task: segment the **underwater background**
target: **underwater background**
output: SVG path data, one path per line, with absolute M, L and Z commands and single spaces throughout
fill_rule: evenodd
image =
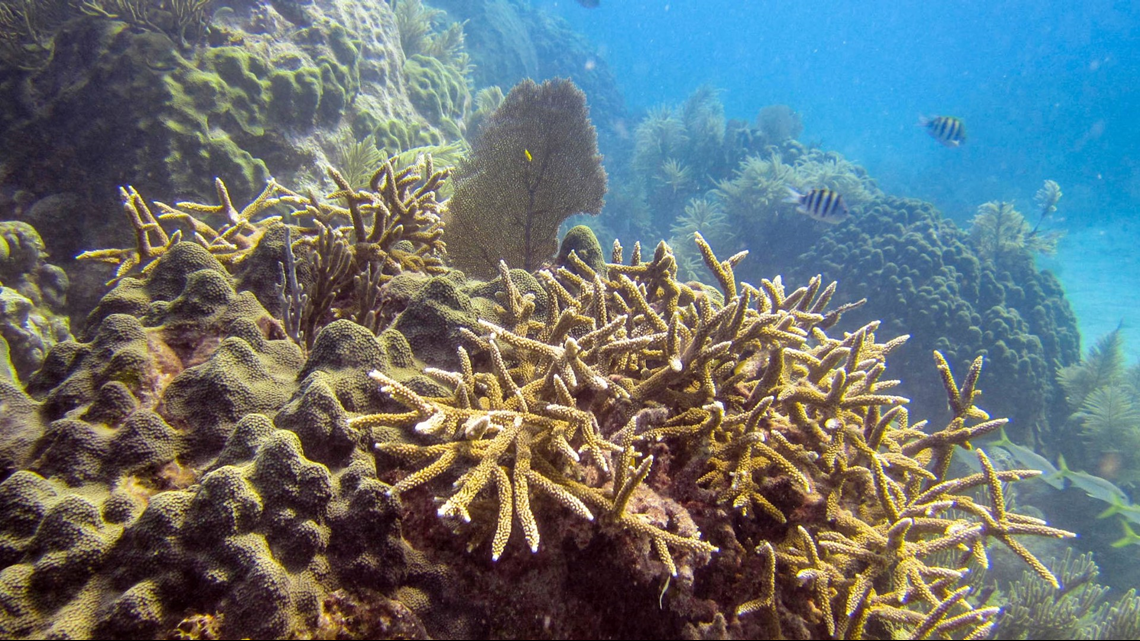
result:
M 0 636 L 8 638 L 1140 638 L 1140 266 L 1134 249 L 1140 239 L 1139 8 L 1131 2 L 891 4 L 606 0 L 0 0 Z
M 589 37 L 611 69 L 631 111 L 679 102 L 703 82 L 716 86 L 728 117 L 749 119 L 768 104 L 790 104 L 805 124 L 801 139 L 838 152 L 867 168 L 885 192 L 931 201 L 950 219 L 966 224 L 979 203 L 997 199 L 1028 204 L 1043 178 L 1057 180 L 1071 199 L 1060 217 L 1069 235 L 1041 265 L 1061 274 L 1084 336 L 1096 338 L 1124 323 L 1122 334 L 1130 337 L 1140 291 L 1136 259 L 1125 250 L 1138 234 L 1136 212 L 1140 191 L 1139 130 L 1129 124 L 1140 103 L 1130 79 L 1140 70 L 1140 53 L 1134 45 L 1140 9 L 1128 2 L 1052 3 L 1018 2 L 965 2 L 948 5 L 870 3 L 853 5 L 722 2 L 614 2 L 586 12 L 574 1 L 539 2 Z M 955 150 L 932 147 L 916 125 L 920 114 L 952 113 L 969 123 L 970 143 Z M 1095 284 L 1104 273 L 1118 273 L 1121 287 L 1101 288 Z M 1126 340 L 1126 353 L 1140 356 L 1138 340 Z

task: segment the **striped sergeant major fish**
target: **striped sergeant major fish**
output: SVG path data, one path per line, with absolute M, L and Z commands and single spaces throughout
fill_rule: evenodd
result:
M 827 188 L 821 188 L 813 189 L 805 193 L 801 193 L 791 187 L 787 187 L 789 196 L 784 202 L 798 204 L 797 211 L 813 219 L 830 224 L 837 224 L 849 217 L 849 211 L 840 194 Z
M 959 118 L 948 116 L 936 116 L 931 118 L 920 117 L 919 125 L 925 127 L 930 135 L 943 145 L 949 147 L 958 147 L 966 140 L 966 134 L 964 124 Z

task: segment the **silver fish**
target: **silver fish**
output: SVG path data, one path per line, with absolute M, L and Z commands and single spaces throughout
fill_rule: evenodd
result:
M 849 217 L 849 211 L 840 194 L 827 188 L 821 188 L 813 189 L 805 193 L 801 193 L 790 187 L 787 188 L 789 195 L 785 202 L 797 204 L 797 211 L 813 219 L 830 224 L 837 224 Z
M 1065 486 L 1065 479 L 1059 474 L 1059 470 L 1043 456 L 1029 448 L 1016 444 L 1009 440 L 1003 429 L 1001 432 L 1000 439 L 991 445 L 1002 448 L 1023 468 L 1041 470 L 1044 474 L 1039 478 L 1058 490 L 1062 490 Z
M 1110 507 L 1097 515 L 1097 519 L 1104 519 L 1118 514 L 1126 520 L 1134 524 L 1140 525 L 1140 506 L 1128 503 L 1126 499 L 1122 500 L 1117 498 L 1110 502 Z
M 1062 455 L 1058 461 L 1060 469 L 1055 476 L 1065 478 L 1074 486 L 1086 492 L 1089 497 L 1111 504 L 1117 502 L 1126 504 L 1129 502 L 1127 494 L 1121 489 L 1105 479 L 1082 471 L 1073 471 L 1068 468 Z

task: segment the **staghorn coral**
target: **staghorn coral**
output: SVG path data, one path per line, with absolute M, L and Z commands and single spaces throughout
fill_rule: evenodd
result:
M 700 233 L 713 248 L 731 247 L 731 228 L 725 215 L 717 202 L 706 198 L 694 198 L 685 206 L 685 213 L 671 229 L 674 239 L 689 239 L 695 233 Z M 702 259 L 696 247 L 687 242 L 677 243 L 675 251 L 681 277 L 687 280 L 691 279 L 712 282 L 711 274 L 705 267 Z
M 675 638 L 686 630 L 744 638 L 971 634 L 985 632 L 993 609 L 971 602 L 957 561 L 988 539 L 1001 541 L 1033 562 L 1017 540 L 1020 534 L 1064 535 L 1010 509 L 1001 485 L 1030 474 L 994 468 L 979 454 L 983 472 L 960 479 L 943 478 L 954 448 L 1001 425 L 975 408 L 980 362 L 959 381 L 940 365 L 954 415 L 944 431 L 913 425 L 885 373 L 885 360 L 903 341 L 876 342 L 876 322 L 835 339 L 826 335 L 851 305 L 827 310 L 836 288 L 817 278 L 790 292 L 778 277 L 753 287 L 736 279 L 744 253 L 721 261 L 699 235 L 698 249 L 718 288 L 678 282 L 675 256 L 663 243 L 644 261 L 639 246 L 599 261 L 597 242 L 578 229 L 554 266 L 535 275 L 503 269 L 493 283 L 468 283 L 456 272 L 430 277 L 405 270 L 388 281 L 380 299 L 422 281 L 406 308 L 470 304 L 433 334 L 410 339 L 418 315 L 379 335 L 344 317 L 321 329 L 306 358 L 239 283 L 263 281 L 245 273 L 239 278 L 201 243 L 176 243 L 140 278 L 127 274 L 93 316 L 90 343 L 57 345 L 34 389 L 38 403 L 3 385 L 5 434 L 24 434 L 21 447 L 4 455 L 18 470 L 0 485 L 0 597 L 14 608 L 0 613 L 0 626 L 9 636 L 154 636 L 209 612 L 221 637 L 298 636 L 368 625 L 345 617 L 380 617 L 379 628 L 443 636 L 632 636 L 637 629 Z M 273 257 L 310 238 L 279 224 L 270 226 L 235 266 L 280 274 Z M 306 197 L 329 230 L 359 209 L 366 241 L 375 231 L 371 200 L 353 191 L 334 205 Z M 336 232 L 349 250 L 357 244 L 355 224 Z M 453 364 L 418 346 L 424 341 L 455 356 Z M 984 490 L 989 503 L 966 494 Z
M 304 206 L 294 216 L 311 216 L 318 224 L 317 238 L 299 241 L 288 249 L 298 248 L 302 254 L 301 260 L 291 256 L 282 263 L 282 285 L 283 303 L 291 315 L 296 315 L 297 342 L 310 347 L 320 328 L 337 318 L 351 317 L 378 333 L 387 319 L 382 312 L 379 290 L 396 275 L 405 272 L 435 274 L 443 272 L 443 227 L 439 214 L 438 192 L 449 175 L 449 169 L 435 170 L 431 154 L 424 154 L 416 163 L 397 171 L 389 158 L 371 177 L 368 189 L 356 190 L 335 170 L 330 169 L 329 174 L 338 188 L 327 197 L 342 200 L 344 207 L 321 201 L 311 194 L 306 199 L 292 192 L 289 203 Z M 295 270 L 298 259 L 312 264 L 313 274 L 299 285 Z M 334 227 L 334 221 L 348 219 L 350 225 Z
M 752 593 L 737 603 L 738 618 L 768 612 L 733 624 L 778 628 L 790 619 L 812 636 L 874 637 L 889 629 L 913 635 L 988 634 L 998 608 L 971 606 L 958 565 L 943 565 L 946 551 L 960 550 L 985 561 L 985 540 L 1000 540 L 1050 584 L 1057 580 L 1015 537 L 1028 534 L 1059 538 L 1073 535 L 1007 509 L 1002 484 L 1040 474 L 1025 470 L 996 471 L 983 451 L 976 453 L 983 471 L 963 478 L 946 477 L 954 448 L 1003 426 L 974 405 L 982 360 L 977 359 L 959 385 L 938 353 L 937 362 L 954 416 L 942 431 L 909 424 L 905 398 L 885 393 L 898 382 L 882 379 L 886 356 L 906 339 L 876 343 L 874 322 L 837 340 L 824 333 L 849 306 L 824 313 L 835 288 L 816 279 L 789 294 L 778 278 L 754 289 L 732 275 L 744 253 L 719 261 L 698 233 L 697 245 L 720 286 L 721 304 L 709 292 L 676 282 L 676 261 L 667 245 L 660 244 L 650 262 L 642 262 L 637 245 L 627 265 L 618 244 L 605 271 L 595 271 L 569 253 L 570 268 L 538 272 L 555 310 L 551 322 L 534 321 L 534 298 L 519 292 L 504 264 L 499 269 L 507 292 L 500 324 L 483 321 L 467 338 L 478 360 L 461 347 L 459 371 L 425 370 L 448 389 L 444 395 L 424 396 L 378 372 L 374 378 L 406 411 L 360 416 L 351 425 L 373 431 L 381 457 L 408 469 L 389 492 L 402 497 L 451 479 L 454 487 L 440 498 L 437 515 L 475 536 L 470 546 L 489 540 L 492 559 L 505 558 L 516 524 L 531 551 L 540 551 L 542 518 L 554 506 L 644 543 L 666 573 L 681 578 L 673 601 L 683 602 L 714 546 L 713 564 L 743 563 L 742 550 L 755 546 L 761 561 L 761 576 L 741 575 L 722 596 Z M 685 523 L 684 508 L 662 523 L 631 511 L 639 496 L 643 506 L 673 499 L 693 510 L 698 502 L 719 505 L 730 513 L 690 512 L 701 532 L 717 532 L 716 541 L 669 529 Z M 987 490 L 989 506 L 968 496 L 973 487 Z M 670 471 L 654 471 L 660 460 Z
M 372 173 L 366 188 L 357 190 L 335 169 L 328 172 L 337 188 L 324 200 L 311 193 L 306 197 L 271 180 L 256 199 L 238 211 L 223 181 L 215 180 L 219 205 L 180 202 L 172 206 L 156 201 L 157 218 L 138 192 L 130 187 L 120 189 L 126 214 L 136 232 L 136 248 L 90 250 L 77 257 L 118 265 L 114 284 L 131 274 L 147 275 L 159 259 L 179 243 L 184 231 L 232 273 L 246 273 L 243 263 L 258 251 L 266 234 L 281 223 L 283 215 L 267 216 L 272 210 L 291 211 L 290 218 L 305 217 L 315 221 L 315 227 L 298 228 L 300 238 L 294 240 L 288 231 L 283 242 L 274 243 L 277 259 L 254 258 L 254 262 L 281 265 L 274 296 L 260 291 L 262 302 L 278 311 L 291 338 L 308 348 L 322 326 L 340 317 L 353 317 L 375 331 L 382 329 L 377 291 L 395 275 L 407 271 L 429 274 L 442 272 L 443 232 L 437 195 L 449 175 L 449 169 L 435 170 L 431 155 L 425 153 L 398 171 L 390 158 Z M 161 224 L 172 221 L 183 227 L 169 234 Z M 219 217 L 224 221 L 216 230 L 202 219 Z
M 597 214 L 601 209 L 606 188 L 606 175 L 597 152 L 595 129 L 589 120 L 584 95 L 568 80 L 547 81 L 539 85 L 528 79 L 514 87 L 494 114 L 488 119 L 470 154 L 458 170 L 456 192 L 449 202 L 446 219 L 449 230 L 448 255 L 455 266 L 476 275 L 493 275 L 500 259 L 529 271 L 537 268 L 556 253 L 558 226 L 570 215 L 582 212 Z
M 145 196 L 202 202 L 213 199 L 212 177 L 222 177 L 235 202 L 250 202 L 273 176 L 286 185 L 317 185 L 323 178 L 323 164 L 336 158 L 334 140 L 361 140 L 371 133 L 390 155 L 416 146 L 459 143 L 426 121 L 410 100 L 396 23 L 389 5 L 358 0 L 286 1 L 255 3 L 220 9 L 207 37 L 187 50 L 175 45 L 178 38 L 118 21 L 85 17 L 63 23 L 54 42 L 54 53 L 43 68 L 21 71 L 5 68 L 8 80 L 0 86 L 3 102 L 11 107 L 0 116 L 0 144 L 11 151 L 3 176 L 5 193 L 28 191 L 34 200 L 58 199 L 62 194 L 76 201 L 57 228 L 36 221 L 55 256 L 73 256 L 83 249 L 74 246 L 75 239 L 84 238 L 95 247 L 123 247 L 131 237 L 131 226 L 105 224 L 107 212 L 118 202 L 117 185 L 132 185 Z M 101 291 L 94 282 L 112 278 L 102 266 L 84 265 L 79 309 L 93 307 Z M 160 16 L 171 2 L 145 1 Z M 36 6 L 46 10 L 53 2 L 36 0 Z
M 153 203 L 161 213 L 157 218 L 134 187 L 120 187 L 123 208 L 135 232 L 136 248 L 92 250 L 81 253 L 76 259 L 104 262 L 117 266 L 115 277 L 107 284 L 111 286 L 138 268 L 140 274 L 146 274 L 157 259 L 182 239 L 182 229 L 168 235 L 159 221 L 175 221 L 185 226 L 196 242 L 204 247 L 221 262 L 231 265 L 239 261 L 254 248 L 268 226 L 279 220 L 280 216 L 253 220 L 281 202 L 280 196 L 289 193 L 272 179 L 257 198 L 239 211 L 233 204 L 227 188 L 221 179 L 214 179 L 219 205 L 207 205 L 190 202 L 180 202 L 173 206 L 158 202 Z M 199 216 L 222 216 L 225 222 L 216 229 L 202 221 Z

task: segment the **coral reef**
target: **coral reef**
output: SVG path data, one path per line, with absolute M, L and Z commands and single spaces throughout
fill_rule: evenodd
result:
M 796 262 L 791 274 L 804 278 L 819 272 L 830 278 L 843 278 L 851 285 L 840 293 L 843 301 L 866 297 L 868 304 L 846 317 L 858 324 L 880 317 L 886 309 L 895 311 L 886 324 L 891 332 L 911 334 L 915 351 L 902 350 L 895 361 L 913 374 L 904 382 L 906 392 L 925 413 L 935 415 L 944 410 L 935 381 L 921 366 L 928 351 L 937 348 L 953 361 L 984 355 L 995 380 L 988 388 L 987 408 L 1012 419 L 1011 432 L 1019 442 L 1048 438 L 1048 425 L 1059 425 L 1069 414 L 1054 376 L 1055 366 L 1076 363 L 1079 357 L 1079 337 L 1074 316 L 1054 275 L 1036 270 L 1030 261 L 1014 261 L 1004 268 L 978 258 L 967 235 L 926 203 L 890 197 L 875 201 L 854 223 L 827 230 Z
M 489 544 L 492 559 L 513 558 L 508 549 L 516 525 L 533 554 L 544 540 L 534 506 L 552 505 L 619 538 L 631 539 L 658 561 L 647 566 L 678 578 L 671 605 L 690 599 L 711 551 L 715 563 L 749 563 L 742 546 L 751 539 L 761 559 L 760 597 L 736 602 L 738 618 L 757 612 L 764 630 L 779 630 L 791 612 L 805 634 L 862 636 L 865 630 L 900 626 L 918 635 L 971 628 L 980 635 L 991 629 L 996 608 L 972 609 L 954 583 L 964 572 L 934 564 L 934 553 L 963 546 L 984 557 L 982 539 L 991 536 L 1007 545 L 1049 583 L 1057 581 L 1011 534 L 1071 535 L 1006 511 L 1001 482 L 1035 475 L 1026 471 L 996 472 L 983 452 L 977 454 L 985 473 L 943 481 L 955 446 L 1003 425 L 973 406 L 980 359 L 959 387 L 944 360 L 938 362 L 955 416 L 945 430 L 931 434 L 907 426 L 905 399 L 881 393 L 895 382 L 881 381 L 882 357 L 902 343 L 875 344 L 873 323 L 843 340 L 827 339 L 822 330 L 836 321 L 838 313 L 821 314 L 835 287 L 821 288 L 819 279 L 788 296 L 779 281 L 764 281 L 761 291 L 737 283 L 732 273 L 742 254 L 720 262 L 698 235 L 701 252 L 722 286 L 723 306 L 675 280 L 676 264 L 667 246 L 661 245 L 650 263 L 642 263 L 637 248 L 630 264 L 622 264 L 620 246 L 604 275 L 571 258 L 577 270 L 538 273 L 560 310 L 555 323 L 533 321 L 534 298 L 518 293 L 504 264 L 499 267 L 507 290 L 503 325 L 481 322 L 480 333 L 467 332 L 469 344 L 484 357 L 482 366 L 460 347 L 460 371 L 425 370 L 450 390 L 430 399 L 375 371 L 381 390 L 404 406 L 404 412 L 360 416 L 352 425 L 373 431 L 380 454 L 408 467 L 389 492 L 405 498 L 424 486 L 452 487 L 433 509 L 475 548 Z M 742 520 L 723 520 L 728 514 L 677 510 L 703 500 L 739 514 Z M 989 487 L 991 509 L 962 493 L 974 486 Z M 702 540 L 690 523 L 719 534 L 718 549 Z M 952 508 L 979 519 L 978 523 L 934 516 Z M 806 587 L 808 611 L 786 599 Z M 930 606 L 924 613 L 903 605 L 915 599 Z M 653 470 L 659 456 L 667 472 Z
M 789 187 L 805 192 L 824 186 L 837 192 L 857 215 L 882 193 L 866 171 L 835 153 L 807 147 L 794 140 L 803 128 L 798 115 L 785 105 L 762 108 L 753 124 L 726 119 L 716 88 L 702 85 L 677 107 L 663 106 L 652 109 L 635 128 L 629 175 L 614 181 L 618 186 L 605 213 L 596 221 L 585 221 L 607 239 L 611 236 L 655 237 L 661 229 L 672 229 L 677 239 L 695 228 L 692 209 L 698 206 L 702 212 L 720 211 L 729 225 L 740 231 L 728 242 L 711 227 L 706 239 L 719 251 L 730 252 L 749 247 L 765 247 L 750 265 L 749 276 L 782 272 L 813 244 L 820 231 L 817 224 L 796 212 L 795 204 L 785 203 Z M 675 243 L 686 277 L 697 277 L 701 271 L 699 257 L 683 242 Z
M 177 204 L 139 226 L 140 238 L 174 221 L 196 242 L 166 240 L 115 255 L 132 263 L 90 317 L 84 340 L 55 346 L 25 392 L 1 382 L 4 478 L 0 485 L 1 629 L 6 636 L 134 637 L 173 634 L 256 637 L 390 633 L 411 636 L 671 636 L 719 630 L 734 637 L 986 634 L 997 609 L 970 603 L 959 566 L 943 552 L 985 558 L 985 540 L 1002 542 L 1047 582 L 1056 582 L 1017 536 L 1070 536 L 1008 508 L 1002 485 L 1036 473 L 995 469 L 980 451 L 981 473 L 950 479 L 946 473 L 955 448 L 1004 425 L 975 407 L 980 359 L 959 382 L 937 357 L 954 416 L 942 431 L 911 424 L 884 363 L 906 338 L 876 342 L 877 321 L 836 339 L 826 333 L 852 306 L 826 310 L 836 288 L 817 278 L 789 293 L 777 277 L 753 288 L 734 277 L 745 253 L 719 260 L 699 233 L 694 238 L 718 288 L 678 282 L 676 258 L 663 242 L 649 261 L 616 245 L 608 264 L 588 230 L 574 230 L 553 266 L 533 274 L 501 264 L 488 284 L 424 268 L 435 245 L 434 191 L 445 178 L 426 157 L 416 169 L 381 168 L 365 190 L 354 190 L 335 172 L 337 205 L 275 186 L 257 208 L 238 211 L 219 186 L 220 205 Z M 290 285 L 324 262 L 363 261 L 380 270 L 373 302 L 394 301 L 387 313 L 315 324 L 311 343 L 289 333 L 294 302 L 323 291 Z M 293 211 L 309 228 L 263 219 L 271 206 Z M 276 284 L 273 316 L 254 293 Z M 127 189 L 128 214 L 148 207 Z M 970 496 L 971 489 L 985 490 L 989 505 Z M 198 218 L 223 218 L 216 230 Z
M 448 203 L 447 224 L 450 230 L 448 252 L 454 266 L 479 276 L 493 275 L 500 259 L 531 272 L 556 254 L 558 226 L 573 213 L 600 213 L 606 188 L 606 175 L 597 151 L 595 130 L 588 117 L 584 94 L 568 80 L 548 81 L 540 85 L 528 80 L 514 87 L 497 110 L 489 117 L 468 158 L 459 167 L 455 194 Z
M 145 276 L 157 261 L 180 242 L 184 232 L 257 295 L 260 302 L 280 315 L 285 333 L 306 348 L 310 347 L 320 328 L 339 317 L 351 317 L 377 332 L 384 319 L 378 292 L 393 276 L 407 271 L 430 274 L 443 272 L 441 255 L 444 249 L 437 194 L 448 175 L 448 169 L 435 171 L 431 155 L 426 153 L 410 166 L 397 171 L 389 158 L 371 176 L 365 189 L 356 189 L 334 168 L 328 171 L 337 188 L 326 199 L 342 202 L 342 207 L 311 195 L 303 196 L 271 180 L 258 197 L 239 211 L 233 204 L 226 186 L 219 178 L 215 183 L 219 205 L 180 202 L 172 206 L 159 202 L 153 204 L 161 212 L 157 217 L 134 188 L 122 188 L 123 207 L 137 235 L 135 248 L 93 250 L 81 254 L 78 258 L 107 262 L 118 266 L 114 283 L 135 272 Z M 281 223 L 282 216 L 266 216 L 274 209 L 293 212 L 288 217 L 313 219 L 316 227 L 296 227 L 301 239 L 292 240 L 292 228 Z M 266 267 L 280 271 L 277 281 L 266 281 Z M 211 217 L 224 221 L 216 230 L 203 220 Z M 182 227 L 169 234 L 164 228 L 163 221 Z
M 0 97 L 8 107 L 0 116 L 0 143 L 7 151 L 0 191 L 5 217 L 27 221 L 38 228 L 56 260 L 68 260 L 87 247 L 76 246 L 84 238 L 89 246 L 122 247 L 132 228 L 103 223 L 118 196 L 115 185 L 133 185 L 142 194 L 163 194 L 176 200 L 202 201 L 212 197 L 209 179 L 221 176 L 236 201 L 251 201 L 272 176 L 301 189 L 324 189 L 325 165 L 336 165 L 339 147 L 371 137 L 387 157 L 421 146 L 461 145 L 470 89 L 462 41 L 450 28 L 432 26 L 426 36 L 438 45 L 404 55 L 393 9 L 387 4 L 345 0 L 298 2 L 262 0 L 218 8 L 196 0 L 70 3 L 98 13 L 55 22 L 52 53 L 33 68 L 4 70 L 0 77 Z M 137 5 L 160 12 L 197 8 L 214 17 L 204 38 L 185 31 L 189 46 L 178 46 L 179 34 L 165 28 L 166 21 L 149 18 L 160 30 L 110 17 Z M 98 302 L 97 281 L 109 279 L 106 269 L 63 263 L 72 279 L 82 285 L 69 301 L 74 322 Z M 5 3 L 4 9 L 26 6 L 50 12 L 53 2 Z M 442 166 L 455 164 L 434 148 Z M 415 152 L 395 169 L 414 163 Z
M 352 439 L 339 398 L 352 399 L 351 365 L 318 339 L 307 360 L 248 292 L 237 293 L 223 267 L 200 245 L 180 242 L 163 255 L 142 281 L 127 275 L 92 316 L 91 342 L 59 344 L 27 389 L 40 402 L 6 389 L 4 402 L 23 420 L 5 421 L 4 458 L 20 469 L 0 484 L 0 502 L 4 515 L 4 602 L 10 606 L 0 621 L 5 636 L 148 637 L 205 626 L 222 636 L 277 637 L 316 628 L 332 583 L 367 583 L 381 589 L 407 575 L 394 507 L 374 478 L 373 465 Z M 346 335 L 359 353 L 372 341 L 375 357 L 363 359 L 360 367 L 391 369 L 386 349 L 365 331 Z

